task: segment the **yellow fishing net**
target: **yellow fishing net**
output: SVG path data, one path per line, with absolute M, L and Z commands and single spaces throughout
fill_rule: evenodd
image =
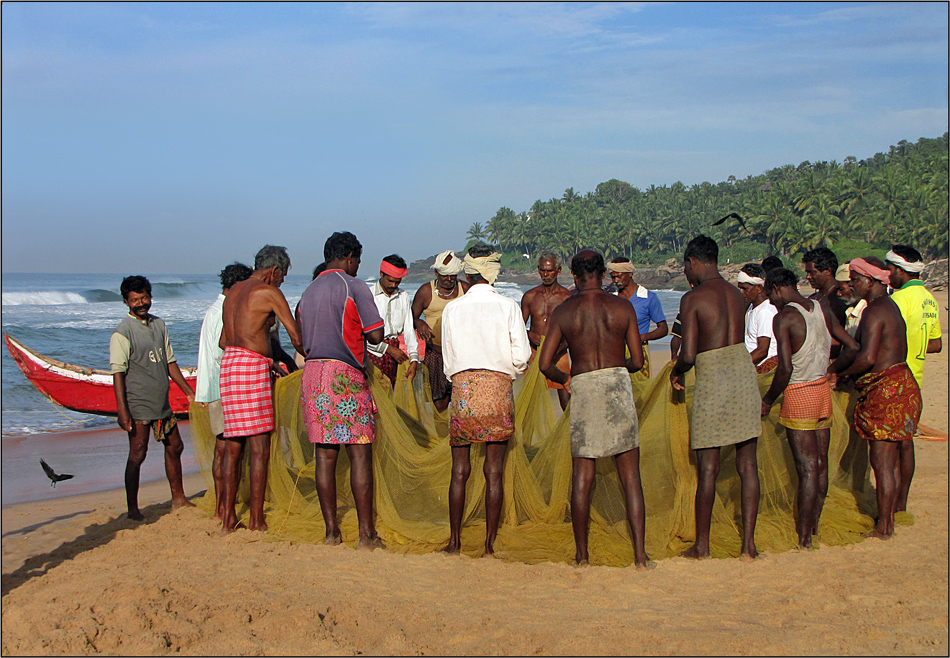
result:
M 389 551 L 418 554 L 437 550 L 448 542 L 448 498 L 451 464 L 447 433 L 448 414 L 435 411 L 429 394 L 427 368 L 421 368 L 413 383 L 406 380 L 404 364 L 400 365 L 395 388 L 371 365 L 367 372 L 378 411 L 373 449 L 376 526 Z M 529 563 L 549 561 L 569 563 L 575 557 L 569 506 L 571 471 L 569 408 L 562 413 L 535 361 L 515 383 L 516 430 L 507 452 L 504 474 L 504 506 L 495 548 L 497 557 Z M 652 380 L 637 373 L 631 377 L 640 424 L 640 466 L 646 509 L 646 549 L 653 560 L 678 555 L 694 540 L 695 463 L 689 447 L 689 414 L 692 392 L 692 372 L 688 374 L 686 394 L 674 392 L 668 380 L 671 364 L 655 365 Z M 276 429 L 273 433 L 265 510 L 269 539 L 320 543 L 326 535 L 314 483 L 314 447 L 309 443 L 300 407 L 300 372 L 281 378 L 275 386 Z M 850 434 L 845 414 L 850 396 L 836 391 L 829 457 L 831 483 L 819 526 L 820 544 L 839 545 L 858 542 L 873 526 L 874 498 L 868 481 L 867 443 Z M 755 538 L 760 552 L 781 552 L 797 546 L 794 519 L 797 477 L 784 429 L 778 422 L 779 404 L 764 421 L 757 450 L 761 495 Z M 619 480 L 613 458 L 599 459 L 591 506 L 590 545 L 591 564 L 626 566 L 634 561 Z M 740 490 L 733 446 L 723 449 L 710 537 L 712 557 L 737 557 L 740 552 Z M 472 447 L 472 473 L 468 485 L 462 533 L 462 553 L 481 556 L 485 537 L 484 478 L 481 471 L 485 446 Z M 206 410 L 194 403 L 191 409 L 191 434 L 196 456 L 210 488 L 198 504 L 211 516 L 215 504 L 210 470 L 214 443 Z M 341 449 L 337 470 L 339 516 L 344 542 L 355 547 L 358 535 L 345 450 Z M 245 474 L 239 492 L 238 516 L 247 523 L 248 482 Z M 759 375 L 760 392 L 765 392 L 773 375 Z

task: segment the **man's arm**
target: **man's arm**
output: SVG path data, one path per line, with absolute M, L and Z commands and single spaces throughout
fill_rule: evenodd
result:
M 668 324 L 666 320 L 661 321 L 656 323 L 657 326 L 651 331 L 641 336 L 641 341 L 646 342 L 652 341 L 666 336 L 669 332 Z
M 193 402 L 195 398 L 195 394 L 192 388 L 187 382 L 176 361 L 174 361 L 167 364 L 168 373 L 173 382 L 174 382 L 185 395 L 189 403 Z
M 272 302 L 271 309 L 283 325 L 294 348 L 303 355 L 304 351 L 302 340 L 302 336 L 299 325 L 290 309 L 289 305 L 283 294 L 279 289 L 271 287 L 270 293 Z
M 524 321 L 521 319 L 516 311 L 513 308 L 509 316 L 509 337 L 511 345 L 511 353 L 512 365 L 517 372 L 522 373 L 526 371 L 531 355 L 531 348 Z
M 565 373 L 559 370 L 553 360 L 558 347 L 562 340 L 563 336 L 560 325 L 561 317 L 561 307 L 557 307 L 552 314 L 548 322 L 548 328 L 546 337 L 542 345 L 538 358 L 539 369 L 546 378 L 558 384 L 565 385 L 569 379 L 569 373 Z
M 640 370 L 643 366 L 644 361 L 643 354 L 643 343 L 639 330 L 635 312 L 631 304 L 629 305 L 628 322 L 625 337 L 625 342 L 631 356 L 626 359 L 625 365 L 629 373 L 634 373 Z M 666 324 L 664 321 L 664 328 Z
M 124 430 L 128 432 L 132 432 L 132 419 L 128 408 L 125 381 L 126 372 L 113 373 L 113 382 L 118 414 L 118 425 Z
M 757 344 L 755 349 L 750 353 L 753 363 L 758 364 L 767 356 L 771 343 L 771 339 L 767 336 L 761 336 L 757 337 Z
M 282 347 L 277 329 L 269 332 L 270 346 L 274 361 L 277 361 L 285 365 L 288 373 L 294 372 L 297 368 L 295 360 Z
M 684 374 L 694 366 L 697 353 L 699 332 L 696 320 L 692 291 L 685 294 L 681 299 L 680 310 L 682 333 L 680 348 L 677 360 L 671 371 L 670 378 L 673 388 L 677 390 L 685 390 Z
M 431 301 L 431 285 L 422 285 L 415 293 L 411 307 L 412 318 L 415 330 L 423 341 L 429 341 L 433 335 L 432 330 L 424 320 L 420 318 L 424 310 Z
M 929 339 L 927 346 L 927 353 L 939 353 L 942 349 L 942 336 L 941 338 Z
M 834 360 L 827 369 L 828 374 L 835 375 L 852 363 L 861 346 L 857 342 L 844 328 L 837 319 L 828 304 L 821 305 L 826 325 L 833 338 L 840 344 L 841 348 L 836 355 L 832 349 Z
M 762 399 L 761 410 L 761 416 L 768 415 L 775 401 L 788 385 L 792 372 L 792 365 L 791 360 L 792 356 L 790 327 L 791 323 L 790 315 L 780 312 L 773 317 L 773 334 L 777 342 L 777 350 L 778 364 L 774 373 L 772 382 L 770 387 Z
M 113 378 L 114 391 L 117 406 L 118 424 L 121 428 L 128 432 L 132 431 L 132 419 L 128 408 L 125 378 L 128 366 L 131 345 L 127 337 L 116 332 L 110 337 L 110 362 Z

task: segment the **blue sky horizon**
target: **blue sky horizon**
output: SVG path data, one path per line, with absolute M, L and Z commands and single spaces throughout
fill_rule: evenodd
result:
M 381 257 L 395 251 L 411 262 L 463 244 L 472 222 L 486 223 L 502 205 L 519 212 L 572 188 L 580 195 L 615 177 L 638 187 L 744 178 L 788 163 L 869 157 L 899 141 L 941 136 L 948 128 L 948 5 L 944 3 L 631 3 L 625 4 L 403 3 L 6 3 L 2 5 L 2 272 L 214 273 L 233 260 L 249 262 L 264 243 L 287 245 L 297 275 L 309 272 L 322 258 L 323 241 L 335 230 L 352 230 L 365 246 L 361 276 L 370 274 Z

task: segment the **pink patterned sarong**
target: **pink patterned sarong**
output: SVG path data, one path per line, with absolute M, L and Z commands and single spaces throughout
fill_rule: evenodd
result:
M 376 409 L 364 373 L 358 369 L 340 361 L 327 359 L 323 360 L 308 360 L 305 365 L 301 385 L 301 405 L 310 443 L 335 445 L 346 444 L 372 444 L 375 437 L 375 417 Z

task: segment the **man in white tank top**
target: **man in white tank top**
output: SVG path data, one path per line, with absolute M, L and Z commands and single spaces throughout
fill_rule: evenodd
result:
M 784 393 L 780 422 L 785 427 L 799 479 L 797 531 L 801 548 L 812 548 L 812 535 L 817 534 L 819 518 L 828 487 L 828 450 L 830 439 L 832 405 L 830 381 L 826 374 L 829 365 L 832 335 L 847 349 L 855 353 L 859 346 L 834 318 L 829 307 L 814 300 L 805 299 L 797 289 L 798 277 L 788 269 L 778 268 L 766 273 L 765 290 L 771 302 L 779 311 L 773 322 L 773 331 L 778 347 L 778 362 L 771 386 L 762 399 L 762 416 L 768 415 L 775 400 Z

